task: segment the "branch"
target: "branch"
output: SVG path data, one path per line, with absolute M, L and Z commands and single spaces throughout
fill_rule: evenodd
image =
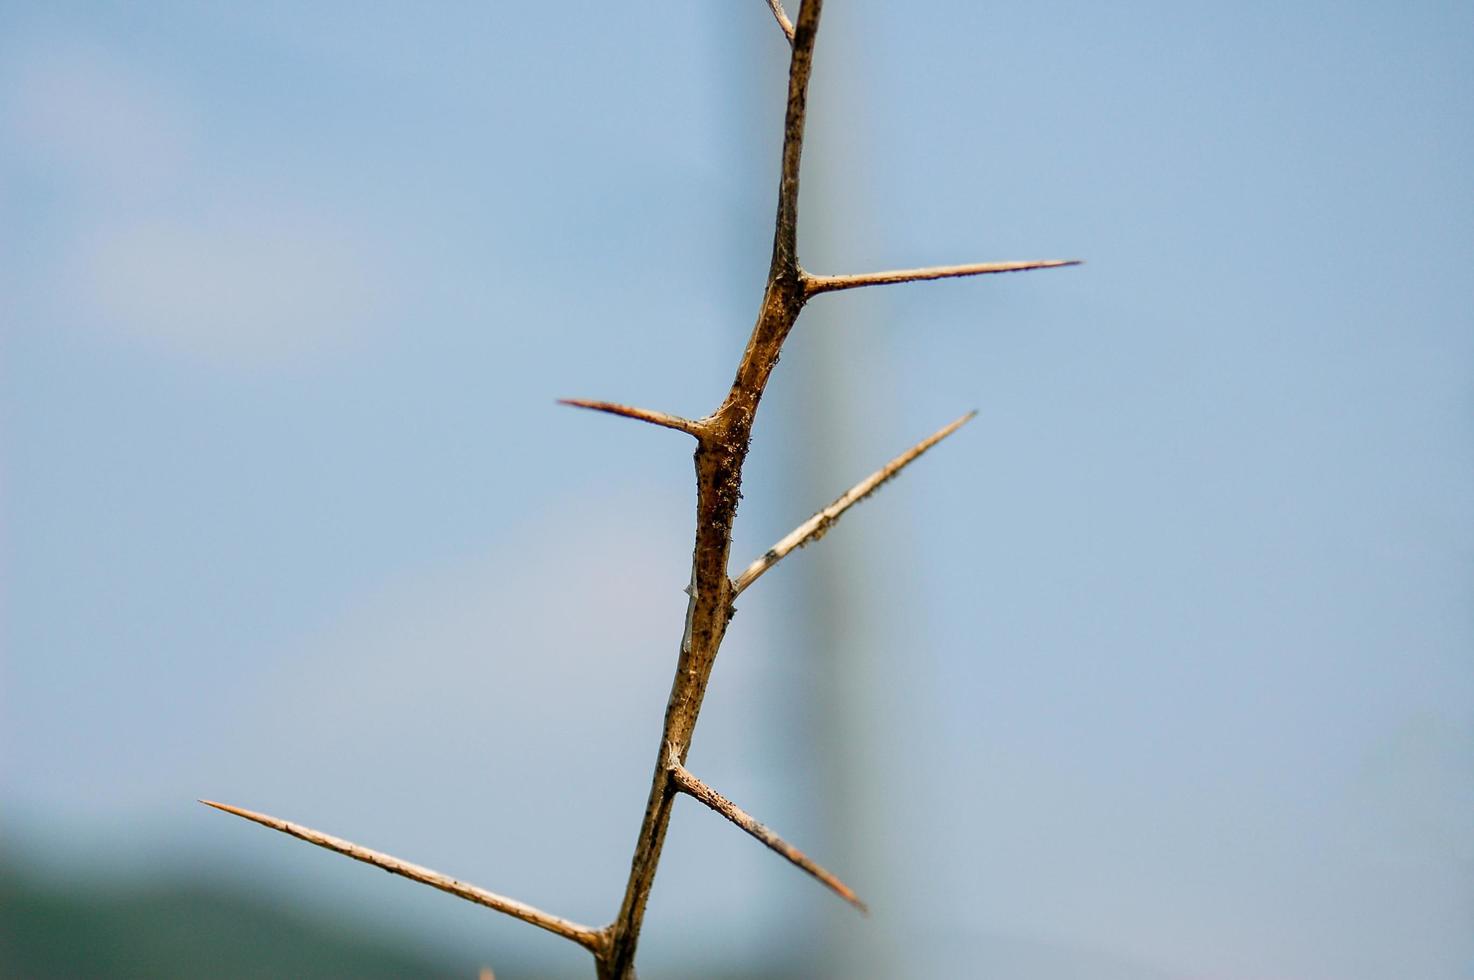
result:
M 640 932 L 677 794 L 688 794 L 737 825 L 864 912 L 866 907 L 845 884 L 687 771 L 684 765 L 715 661 L 735 608 L 731 600 L 786 555 L 823 535 L 844 512 L 898 474 L 905 466 L 974 417 L 970 412 L 896 458 L 792 532 L 733 580 L 729 575 L 732 528 L 741 496 L 741 481 L 757 410 L 786 340 L 808 299 L 815 294 L 864 286 L 1074 265 L 1077 261 L 1001 262 L 839 276 L 809 276 L 799 265 L 797 250 L 799 185 L 809 83 L 823 0 L 800 0 L 795 23 L 787 17 L 781 0 L 766 0 L 791 49 L 772 259 L 758 315 L 727 397 L 710 416 L 695 420 L 609 402 L 565 398 L 563 404 L 630 418 L 695 435 L 696 524 L 686 616 L 646 809 L 640 825 L 622 903 L 613 923 L 597 930 L 456 880 L 439 873 L 287 821 L 212 801 L 202 803 L 509 915 L 570 940 L 593 952 L 599 980 L 632 980 Z
M 208 800 L 200 800 L 203 804 L 243 818 L 398 875 L 423 883 L 461 898 L 494 909 L 578 943 L 598 956 L 602 954 L 606 938 L 602 932 L 547 913 L 520 902 L 464 883 L 440 873 L 349 842 L 300 825 L 259 813 Z
M 780 0 L 768 0 L 768 4 L 780 28 L 791 45 L 793 44 L 796 29 L 784 11 Z
M 823 0 L 802 0 L 792 38 L 792 54 L 781 164 L 779 197 L 773 255 L 769 281 L 798 273 L 796 239 L 800 165 L 806 114 L 807 89 L 812 67 L 813 51 Z
M 1023 271 L 1079 265 L 1083 260 L 1042 260 L 983 263 L 898 270 L 850 275 L 804 275 L 805 297 L 827 292 L 869 286 L 998 273 Z
M 822 0 L 801 0 L 793 38 L 772 260 L 759 313 L 726 400 L 704 421 L 693 461 L 696 469 L 696 526 L 687 609 L 677 665 L 662 727 L 662 740 L 620 910 L 609 930 L 608 954 L 599 960 L 600 980 L 632 980 L 639 935 L 670 820 L 675 795 L 665 757 L 666 746 L 676 745 L 678 761 L 684 761 L 731 612 L 732 584 L 729 576 L 732 526 L 740 498 L 741 477 L 757 409 L 784 342 L 804 303 L 802 276 L 796 254 L 798 184 L 809 77 Z
M 873 493 L 884 484 L 895 477 L 908 465 L 932 447 L 975 417 L 975 410 L 955 420 L 892 460 L 796 528 L 767 551 L 764 555 L 750 564 L 733 583 L 734 598 L 792 551 L 822 537 L 844 512 Z
M 670 761 L 672 779 L 677 788 L 719 814 L 829 888 L 864 914 L 868 914 L 868 908 L 848 886 L 726 798 L 702 782 L 672 757 Z
M 638 420 L 684 432 L 699 437 L 702 430 L 701 424 L 697 421 L 690 420 L 660 412 L 609 402 L 578 399 L 559 399 L 558 404 L 598 411 Z

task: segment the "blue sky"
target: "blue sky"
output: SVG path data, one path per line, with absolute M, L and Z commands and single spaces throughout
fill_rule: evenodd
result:
M 691 758 L 697 772 L 851 879 L 877 911 L 865 920 L 694 807 L 678 813 L 643 947 L 651 968 L 774 945 L 950 976 L 978 957 L 1015 974 L 1246 977 L 1468 976 L 1474 892 L 1474 509 L 1474 324 L 1468 271 L 1474 261 L 1474 13 L 1461 4 L 1028 5 L 830 3 L 817 53 L 800 252 L 819 273 L 1006 258 L 1085 257 L 1082 268 L 816 298 L 789 345 L 757 431 L 735 549 L 743 561 L 900 449 L 970 408 L 977 421 L 743 598 Z M 0 761 L 8 836 L 37 861 L 238 875 L 286 896 L 330 896 L 367 920 L 394 915 L 430 941 L 487 953 L 515 944 L 553 969 L 582 970 L 581 953 L 198 809 L 208 795 L 318 826 L 590 922 L 612 915 L 638 820 L 683 610 L 691 515 L 689 448 L 679 436 L 557 408 L 557 396 L 609 397 L 695 416 L 719 401 L 756 308 L 769 245 L 785 50 L 761 2 L 646 9 L 597 4 L 555 20 L 509 5 L 360 10 L 356 4 L 0 4 L 0 291 L 4 613 Z

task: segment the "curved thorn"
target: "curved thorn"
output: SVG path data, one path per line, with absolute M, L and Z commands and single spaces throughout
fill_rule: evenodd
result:
M 1034 260 L 981 263 L 897 270 L 849 275 L 823 275 L 805 274 L 804 281 L 806 297 L 826 292 L 876 285 L 891 284 L 1000 273 L 1073 266 L 1082 264 L 1084 260 L 1072 259 L 1068 260 Z
M 578 399 L 558 399 L 558 404 L 608 413 L 641 421 L 687 433 L 699 437 L 702 430 L 700 422 L 660 412 L 609 402 Z
M 459 881 L 443 874 L 358 845 L 304 826 L 252 811 L 209 800 L 199 800 L 201 804 L 229 813 L 387 871 L 425 884 L 461 898 L 493 909 L 578 943 L 598 956 L 602 954 L 604 934 L 600 931 L 542 911 L 526 904 Z
M 700 780 L 677 762 L 672 761 L 670 771 L 675 787 L 713 810 L 823 884 L 864 914 L 868 914 L 868 908 L 846 884 L 744 811 Z
M 822 537 L 844 512 L 873 493 L 926 451 L 970 421 L 977 413 L 973 411 L 953 421 L 892 460 L 800 525 L 747 567 L 733 582 L 733 597 L 739 594 L 763 574 L 794 550 Z

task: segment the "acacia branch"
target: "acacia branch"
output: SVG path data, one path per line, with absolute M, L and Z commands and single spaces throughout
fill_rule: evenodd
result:
M 780 28 L 791 46 L 794 40 L 795 29 L 793 24 L 785 13 L 780 0 L 768 0 L 768 4 Z
M 739 807 L 696 777 L 677 761 L 670 762 L 672 779 L 677 789 L 702 803 L 823 884 L 864 914 L 868 914 L 868 907 L 842 881 Z
M 697 509 L 688 605 L 678 661 L 662 727 L 661 742 L 620 911 L 611 926 L 609 955 L 599 960 L 600 980 L 630 980 L 634 975 L 634 959 L 644 915 L 669 823 L 676 789 L 665 757 L 668 750 L 683 764 L 720 646 L 732 614 L 732 584 L 728 576 L 732 527 L 741 494 L 741 477 L 757 409 L 787 337 L 805 301 L 796 252 L 798 187 L 808 85 L 822 0 L 801 0 L 793 39 L 772 260 L 761 307 L 729 392 L 719 409 L 706 419 L 695 456 Z
M 697 421 L 687 419 L 661 412 L 608 402 L 579 399 L 558 399 L 559 404 L 596 411 L 633 419 L 681 431 L 699 437 L 702 431 L 701 424 Z
M 848 275 L 826 275 L 804 274 L 805 295 L 809 297 L 822 293 L 876 285 L 892 284 L 970 276 L 1073 266 L 1081 264 L 1082 260 L 1038 260 L 1010 261 L 930 267 Z
M 762 556 L 754 561 L 733 582 L 733 594 L 739 594 L 791 552 L 821 538 L 848 509 L 871 495 L 929 449 L 963 426 L 976 415 L 975 410 L 955 420 L 892 460 L 800 525 L 778 542 Z
M 430 886 L 461 898 L 496 910 L 570 940 L 600 956 L 606 936 L 600 931 L 542 911 L 526 904 L 465 883 L 440 873 L 358 845 L 304 826 L 252 811 L 208 800 L 200 800 L 204 805 L 235 815 L 384 870 Z
M 757 317 L 726 398 L 712 415 L 696 420 L 609 402 L 569 399 L 562 403 L 675 429 L 696 436 L 696 522 L 687 610 L 676 670 L 661 730 L 661 740 L 621 906 L 613 922 L 596 930 L 309 828 L 223 804 L 203 801 L 208 805 L 504 913 L 571 940 L 593 952 L 599 980 L 631 980 L 642 924 L 676 797 L 683 792 L 710 807 L 860 908 L 866 908 L 847 886 L 687 771 L 685 762 L 714 663 L 735 609 L 733 599 L 787 554 L 822 535 L 844 513 L 973 416 L 963 416 L 899 456 L 785 537 L 733 581 L 729 576 L 733 524 L 741 494 L 742 475 L 758 407 L 787 338 L 808 299 L 820 293 L 873 285 L 1072 265 L 1074 261 L 1009 262 L 952 266 L 841 276 L 819 276 L 803 273 L 797 255 L 799 181 L 809 81 L 823 0 L 801 0 L 795 23 L 788 19 L 779 0 L 767 3 L 791 44 L 791 54 L 772 257 Z
M 807 89 L 812 66 L 814 44 L 823 0 L 802 0 L 791 41 L 792 53 L 782 155 L 778 209 L 776 218 L 774 251 L 769 278 L 770 282 L 782 276 L 796 274 L 798 269 L 796 244 L 800 163 L 806 118 Z

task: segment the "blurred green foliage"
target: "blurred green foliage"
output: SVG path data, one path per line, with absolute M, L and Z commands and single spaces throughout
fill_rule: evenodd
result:
M 475 977 L 475 968 L 439 962 L 389 938 L 359 934 L 349 928 L 315 920 L 228 887 L 178 881 L 126 885 L 58 885 L 9 865 L 0 865 L 0 976 L 7 978 L 197 978 L 394 978 Z

